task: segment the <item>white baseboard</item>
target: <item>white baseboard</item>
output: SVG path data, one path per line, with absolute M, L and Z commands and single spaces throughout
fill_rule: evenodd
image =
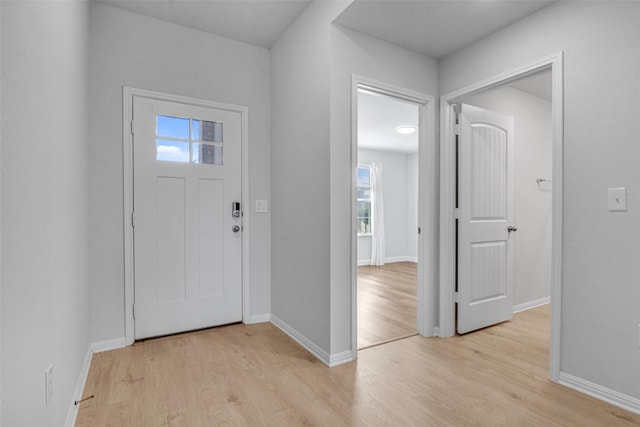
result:
M 324 350 L 298 331 L 280 319 L 275 315 L 271 313 L 271 323 L 272 323 L 313 355 L 323 363 L 328 366 L 330 366 L 330 358 L 329 353 Z
M 333 367 L 354 360 L 353 355 L 351 350 L 340 352 L 341 353 L 330 354 L 321 348 L 298 331 L 280 319 L 275 315 L 271 314 L 271 323 L 272 323 L 313 355 L 323 363 L 329 367 Z
M 387 263 L 404 262 L 413 262 L 417 263 L 417 257 L 405 256 L 401 256 L 397 257 L 389 257 L 385 258 L 385 264 Z M 371 262 L 370 259 L 360 259 L 356 262 L 358 266 L 363 266 L 370 265 Z
M 608 388 L 588 381 L 564 372 L 560 372 L 559 377 L 559 384 L 606 402 L 636 414 L 640 414 L 640 399 L 629 396 Z
M 329 366 L 332 367 L 336 366 L 353 361 L 354 360 L 352 351 L 351 350 L 347 350 L 339 353 L 331 354 L 330 357 L 330 361 Z
M 108 340 L 92 343 L 90 345 L 90 350 L 95 353 L 117 349 L 126 347 L 126 339 L 123 337 L 119 338 Z
M 77 414 L 79 407 L 75 403 L 76 400 L 80 400 L 82 396 L 91 363 L 93 353 L 90 347 L 86 353 L 82 368 L 79 374 L 68 411 L 65 423 L 65 427 L 74 427 L 75 425 Z
M 65 423 L 65 427 L 71 427 L 75 426 L 77 414 L 79 407 L 74 402 L 81 399 L 90 367 L 93 353 L 111 350 L 125 347 L 125 337 L 121 338 L 108 340 L 89 344 L 82 368 L 79 374 L 73 394 L 72 400 L 68 411 Z
M 271 318 L 271 316 L 268 312 L 267 314 L 255 315 L 249 316 L 249 318 L 243 323 L 248 324 L 252 324 L 270 322 Z
M 405 256 L 400 256 L 396 257 L 386 257 L 385 259 L 385 263 L 406 262 L 417 262 L 417 257 Z
M 515 305 L 514 304 L 513 311 L 514 314 L 520 312 L 524 311 L 544 305 L 550 303 L 550 297 L 549 296 L 543 298 Z

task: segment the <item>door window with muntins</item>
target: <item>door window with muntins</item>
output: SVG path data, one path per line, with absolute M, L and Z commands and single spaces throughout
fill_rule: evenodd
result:
M 162 115 L 156 115 L 156 160 L 165 161 L 214 165 L 223 165 L 223 124 L 218 122 Z

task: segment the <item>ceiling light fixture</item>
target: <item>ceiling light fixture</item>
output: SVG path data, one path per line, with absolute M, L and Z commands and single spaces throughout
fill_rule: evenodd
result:
M 396 132 L 397 132 L 401 134 L 406 135 L 414 133 L 417 129 L 417 127 L 413 125 L 402 125 L 395 128 Z

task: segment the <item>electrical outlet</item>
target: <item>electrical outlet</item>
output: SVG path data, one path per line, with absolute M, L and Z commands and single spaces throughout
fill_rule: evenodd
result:
M 52 398 L 53 392 L 53 367 L 51 363 L 45 372 L 45 404 L 48 405 Z

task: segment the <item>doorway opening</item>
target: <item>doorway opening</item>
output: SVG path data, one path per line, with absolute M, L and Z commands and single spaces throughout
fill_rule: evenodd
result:
M 562 197 L 562 53 L 535 62 L 510 73 L 479 83 L 442 97 L 441 109 L 442 115 L 441 150 L 443 171 L 441 178 L 440 332 L 442 336 L 452 336 L 461 329 L 458 322 L 471 311 L 485 303 L 507 302 L 508 306 L 500 306 L 502 314 L 491 320 L 495 313 L 493 309 L 472 314 L 471 328 L 467 319 L 463 319 L 462 333 L 509 319 L 513 313 L 551 302 L 550 377 L 557 382 L 559 373 L 559 337 L 560 329 Z M 500 140 L 502 130 L 509 125 L 492 124 L 493 114 L 509 119 L 513 125 L 513 148 L 507 136 Z M 492 230 L 473 229 L 485 221 Z
M 361 88 L 358 91 L 358 117 L 356 206 L 358 315 L 358 349 L 366 348 L 417 334 L 418 205 L 419 104 Z
M 551 119 L 552 83 L 550 69 L 522 79 L 506 85 L 464 98 L 463 103 L 511 116 L 514 120 L 515 130 L 513 173 L 514 205 L 512 223 L 513 231 L 509 234 L 514 246 L 512 304 L 514 314 L 550 302 L 552 204 L 553 173 L 552 166 L 552 123 Z
M 435 260 L 437 227 L 435 211 L 437 204 L 436 170 L 437 160 L 434 138 L 434 97 L 355 76 L 352 83 L 352 347 L 353 359 L 357 358 L 357 350 L 417 334 L 428 336 L 434 335 L 436 300 L 433 293 L 437 267 Z

